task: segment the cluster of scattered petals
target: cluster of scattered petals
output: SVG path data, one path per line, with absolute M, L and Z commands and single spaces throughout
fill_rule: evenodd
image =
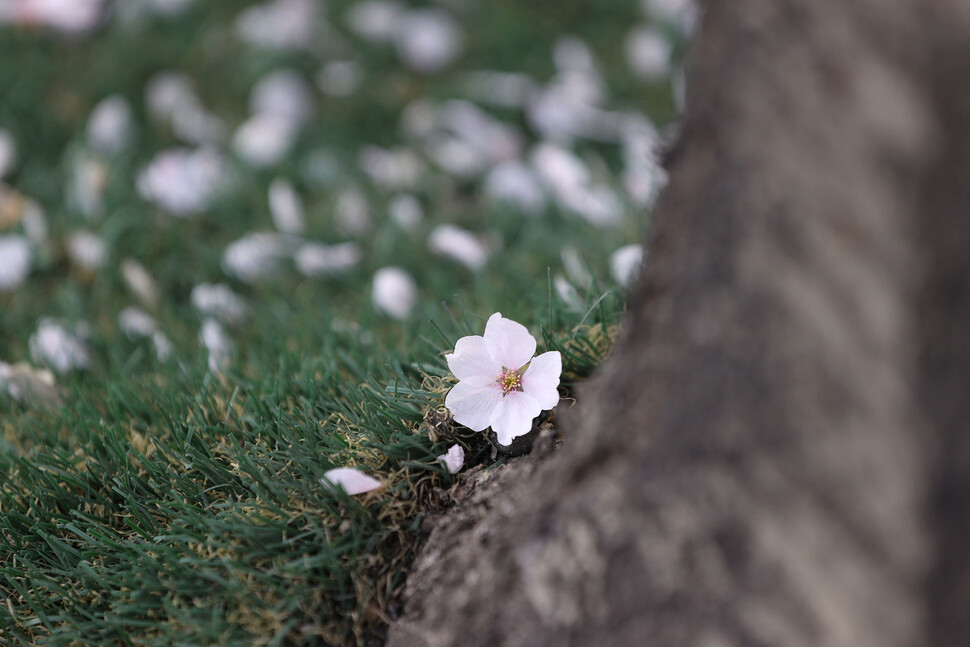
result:
M 347 494 L 351 496 L 368 492 L 380 488 L 382 484 L 379 480 L 362 472 L 356 468 L 348 467 L 329 469 L 319 482 L 327 489 L 334 490 L 338 487 L 342 488 Z
M 489 317 L 483 336 L 467 336 L 458 340 L 454 353 L 446 355 L 449 368 L 460 381 L 446 396 L 446 405 L 457 422 L 475 431 L 482 431 L 490 427 L 496 434 L 500 444 L 509 445 L 514 438 L 527 434 L 531 430 L 533 421 L 542 411 L 555 407 L 559 399 L 558 388 L 562 369 L 561 356 L 558 351 L 550 351 L 535 357 L 536 340 L 523 325 L 505 318 L 498 312 Z

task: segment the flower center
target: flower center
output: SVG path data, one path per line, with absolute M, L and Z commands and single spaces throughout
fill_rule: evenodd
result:
M 522 390 L 521 383 L 521 377 L 517 371 L 511 369 L 503 368 L 497 380 L 498 384 L 501 385 L 503 397 L 508 395 L 513 392 Z

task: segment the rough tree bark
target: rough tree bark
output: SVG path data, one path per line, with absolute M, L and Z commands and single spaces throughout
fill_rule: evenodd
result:
M 405 617 L 390 628 L 390 646 L 500 645 L 881 646 L 970 644 L 970 447 L 967 387 L 970 383 L 970 228 L 966 224 L 970 173 L 970 11 L 958 0 L 734 0 L 708 3 L 692 56 L 682 135 L 670 158 L 671 181 L 656 212 L 648 262 L 615 355 L 582 394 L 580 404 L 564 426 L 567 444 L 546 461 L 497 475 L 488 497 L 471 495 L 459 513 L 434 531 L 408 583 Z

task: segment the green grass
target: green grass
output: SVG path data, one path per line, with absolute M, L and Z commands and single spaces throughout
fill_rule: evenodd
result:
M 642 239 L 643 216 L 632 206 L 620 226 L 599 230 L 553 207 L 534 219 L 481 200 L 474 186 L 435 175 L 415 191 L 425 208 L 425 220 L 415 232 L 403 232 L 383 215 L 390 195 L 368 184 L 355 165 L 362 144 L 399 144 L 399 112 L 414 97 L 456 97 L 462 70 L 487 69 L 528 72 L 545 81 L 552 72 L 550 48 L 559 34 L 583 36 L 600 59 L 616 107 L 635 108 L 664 121 L 673 109 L 666 85 L 642 86 L 623 67 L 620 37 L 638 15 L 636 1 L 528 3 L 494 0 L 456 13 L 467 33 L 466 50 L 451 72 L 427 80 L 404 72 L 387 51 L 348 38 L 366 67 L 368 80 L 359 95 L 340 101 L 317 98 L 317 112 L 291 156 L 272 172 L 236 168 L 234 188 L 196 220 L 172 219 L 139 198 L 132 185 L 137 172 L 157 151 L 178 141 L 144 117 L 144 84 L 158 70 L 188 73 L 207 107 L 235 126 L 247 116 L 248 89 L 263 73 L 285 64 L 313 78 L 319 54 L 263 52 L 246 47 L 232 34 L 232 17 L 249 2 L 199 2 L 184 16 L 128 32 L 113 23 L 87 39 L 63 40 L 38 31 L 0 27 L 0 126 L 16 136 L 20 161 L 5 182 L 42 205 L 48 217 L 50 243 L 37 250 L 32 275 L 20 290 L 0 294 L 0 361 L 30 361 L 29 339 L 43 316 L 90 324 L 90 369 L 56 378 L 65 406 L 51 409 L 0 396 L 0 645 L 362 645 L 379 644 L 386 624 L 399 610 L 399 590 L 419 544 L 421 521 L 456 480 L 435 460 L 453 441 L 432 441 L 421 424 L 428 412 L 440 412 L 452 380 L 442 357 L 461 335 L 482 333 L 487 316 L 496 311 L 530 326 L 543 350 L 558 349 L 564 356 L 563 396 L 605 357 L 622 314 L 625 296 L 609 276 L 608 258 L 613 249 Z M 219 263 L 224 246 L 250 231 L 273 229 L 266 205 L 267 185 L 277 175 L 291 178 L 307 203 L 308 239 L 342 241 L 330 226 L 336 189 L 350 181 L 362 186 L 375 214 L 375 229 L 360 242 L 365 260 L 345 275 L 326 280 L 307 280 L 290 267 L 253 286 L 228 278 Z M 64 200 L 70 155 L 80 148 L 89 111 L 103 96 L 122 93 L 134 106 L 139 130 L 129 150 L 107 162 L 109 182 L 102 219 L 88 223 Z M 229 370 L 210 374 L 197 338 L 201 319 L 188 302 L 191 288 L 200 282 L 228 282 L 254 306 L 252 316 L 230 332 L 238 348 Z M 152 314 L 175 345 L 174 357 L 161 363 L 147 343 L 129 341 L 118 329 L 117 314 L 137 301 L 122 283 L 120 263 L 135 258 L 154 276 L 163 300 Z M 424 240 L 431 227 L 447 221 L 501 240 L 501 248 L 478 273 L 428 253 Z M 373 271 L 388 264 L 406 267 L 419 285 L 420 301 L 408 321 L 394 322 L 374 312 L 368 291 Z M 580 288 L 586 307 L 570 310 L 551 289 L 551 276 L 564 271 L 560 252 L 567 245 L 579 249 L 595 280 Z M 78 271 L 67 258 L 64 240 L 82 226 L 98 233 L 109 247 L 108 262 L 95 274 Z M 318 483 L 328 468 L 356 465 L 382 479 L 381 490 L 355 497 L 329 491 Z M 342 164 L 338 187 L 315 187 L 301 175 L 300 159 L 324 145 Z M 457 441 L 490 465 L 485 436 L 456 428 Z M 580 145 L 615 173 L 616 147 Z M 338 29 L 348 1 L 334 1 L 327 12 Z M 521 126 L 522 116 L 495 113 Z

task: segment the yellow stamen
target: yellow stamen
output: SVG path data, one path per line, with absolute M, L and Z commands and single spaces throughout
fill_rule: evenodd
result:
M 508 395 L 513 392 L 521 390 L 521 377 L 518 372 L 511 369 L 503 368 L 497 380 L 497 382 L 501 385 L 503 397 Z

